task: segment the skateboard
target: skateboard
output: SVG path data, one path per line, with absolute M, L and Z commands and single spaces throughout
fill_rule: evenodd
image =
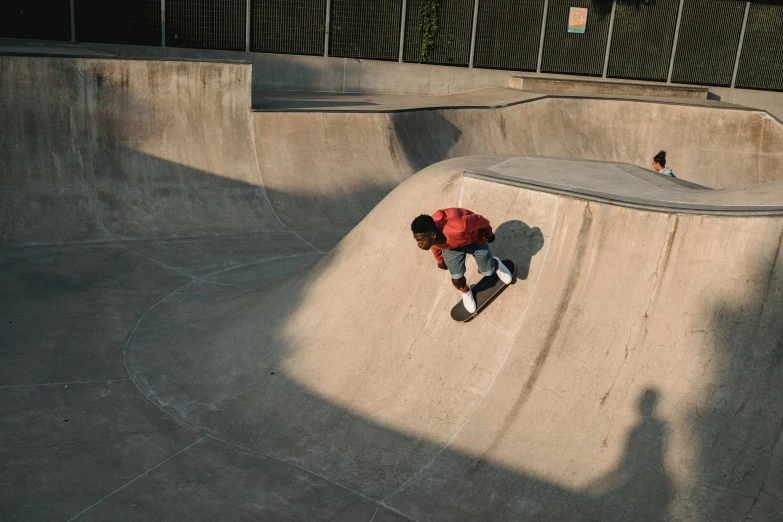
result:
M 475 285 L 472 288 L 477 307 L 475 313 L 469 313 L 465 308 L 461 300 L 451 309 L 451 316 L 455 321 L 467 322 L 471 320 L 479 314 L 483 308 L 497 297 L 507 286 L 498 277 L 496 273 L 489 276 L 485 276 Z M 513 262 L 507 259 L 503 259 L 502 262 L 512 272 L 512 283 L 516 272 L 516 268 Z

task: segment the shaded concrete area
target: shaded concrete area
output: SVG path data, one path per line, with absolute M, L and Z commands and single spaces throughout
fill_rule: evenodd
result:
M 460 109 L 363 114 L 250 112 L 250 66 L 246 64 L 0 57 L 2 195 L 0 280 L 0 514 L 7 520 L 779 520 L 783 509 L 781 376 L 783 285 L 780 256 L 783 219 L 779 216 L 722 216 L 630 208 L 464 175 L 467 171 L 532 179 L 633 198 L 645 194 L 740 194 L 742 190 L 708 190 L 616 162 L 632 156 L 641 162 L 668 132 L 693 145 L 689 161 L 707 162 L 722 146 L 739 167 L 727 183 L 716 170 L 703 170 L 704 186 L 751 181 L 741 203 L 758 211 L 772 199 L 778 183 L 759 183 L 775 175 L 776 148 L 750 139 L 774 136 L 776 121 L 756 112 L 614 100 L 552 99 L 500 109 Z M 414 249 L 408 228 L 411 216 L 458 204 L 490 217 L 498 234 L 492 250 L 519 265 L 518 281 L 470 325 L 456 325 L 447 314 L 458 297 L 429 254 Z M 613 118 L 612 133 L 626 132 L 629 149 L 604 141 L 607 119 L 584 126 L 603 111 Z M 529 158 L 540 152 L 574 158 L 612 160 L 610 164 Z M 682 131 L 656 124 L 661 114 L 682 122 Z M 696 132 L 708 125 L 723 125 L 728 137 Z M 648 122 L 634 138 L 632 120 Z

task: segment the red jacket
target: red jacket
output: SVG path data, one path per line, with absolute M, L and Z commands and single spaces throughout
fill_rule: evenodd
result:
M 430 248 L 439 265 L 443 263 L 442 250 L 463 247 L 471 245 L 476 246 L 483 244 L 488 239 L 494 236 L 490 222 L 484 217 L 466 209 L 458 208 L 447 208 L 435 212 L 432 216 L 438 229 L 446 236 L 446 242 Z

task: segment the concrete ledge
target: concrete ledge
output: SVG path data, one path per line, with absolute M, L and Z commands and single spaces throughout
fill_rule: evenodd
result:
M 529 74 L 511 76 L 508 87 L 520 90 L 544 93 L 582 94 L 601 94 L 665 97 L 701 99 L 706 99 L 709 91 L 707 87 L 689 86 L 612 80 L 557 78 Z
M 472 159 L 485 163 L 484 167 L 465 169 L 464 176 L 471 178 L 619 206 L 651 211 L 690 214 L 728 216 L 783 216 L 783 182 L 773 182 L 729 189 L 717 190 L 665 176 L 630 164 L 621 163 L 535 156 L 517 156 L 477 156 Z

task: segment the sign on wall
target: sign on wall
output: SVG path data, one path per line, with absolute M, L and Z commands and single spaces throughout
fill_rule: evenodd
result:
M 585 33 L 588 9 L 586 8 L 570 7 L 569 14 L 568 29 L 568 33 L 577 33 L 581 34 Z

